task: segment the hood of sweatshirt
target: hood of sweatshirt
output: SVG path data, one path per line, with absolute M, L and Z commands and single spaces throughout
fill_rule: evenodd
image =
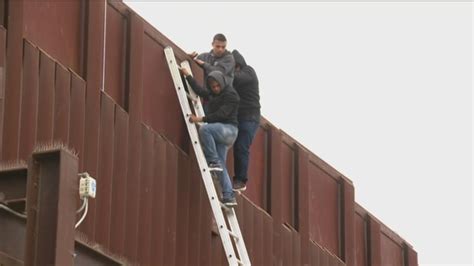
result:
M 209 85 L 209 79 L 213 79 L 217 81 L 219 84 L 221 88 L 221 93 L 225 88 L 226 90 L 227 85 L 225 81 L 225 78 L 222 72 L 218 71 L 213 71 L 211 72 L 210 72 L 207 78 L 207 82 L 206 83 L 209 90 L 209 91 L 213 92 L 212 91 Z
M 239 50 L 233 50 L 232 53 L 233 56 L 236 64 L 240 65 L 241 68 L 245 67 L 246 66 L 247 66 L 246 62 L 244 58 L 238 51 Z

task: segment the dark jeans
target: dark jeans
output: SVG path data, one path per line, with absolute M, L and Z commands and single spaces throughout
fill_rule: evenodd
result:
M 249 159 L 250 147 L 254 138 L 259 127 L 260 122 L 260 116 L 251 119 L 239 120 L 238 130 L 239 129 L 237 138 L 234 144 L 234 161 L 235 179 L 245 183 L 248 181 L 248 175 Z

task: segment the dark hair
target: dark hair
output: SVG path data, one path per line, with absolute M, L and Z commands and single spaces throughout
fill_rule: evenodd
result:
M 213 41 L 217 41 L 216 40 L 218 41 L 225 42 L 227 41 L 225 36 L 223 35 L 225 34 L 219 33 L 215 35 L 213 39 Z

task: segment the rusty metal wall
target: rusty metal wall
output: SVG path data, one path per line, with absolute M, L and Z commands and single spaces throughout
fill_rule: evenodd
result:
M 0 29 L 0 47 L 8 42 L 7 61 L 0 50 L 0 66 L 10 66 L 6 78 L 7 89 L 0 96 L 0 121 L 4 121 L 0 136 L 2 160 L 27 159 L 36 144 L 59 140 L 77 151 L 79 171 L 89 171 L 98 181 L 98 196 L 91 202 L 88 216 L 80 228 L 90 241 L 98 243 L 108 250 L 140 264 L 195 265 L 226 264 L 220 240 L 212 231 L 211 211 L 194 156 L 190 149 L 188 137 L 163 52 L 164 47 L 172 45 L 179 60 L 186 59 L 185 53 L 121 2 L 110 1 L 107 5 L 106 54 L 104 63 L 102 55 L 105 5 L 98 1 L 90 1 L 83 5 L 76 2 L 50 5 L 52 18 L 32 28 L 31 23 L 48 9 L 48 5 L 34 5 L 18 0 L 9 6 L 9 28 L 12 32 Z M 238 200 L 237 214 L 252 261 L 256 265 L 296 265 L 301 264 L 326 265 L 372 265 L 406 260 L 410 266 L 417 265 L 417 256 L 413 248 L 393 235 L 378 221 L 369 217 L 366 211 L 355 211 L 354 188 L 350 181 L 299 143 L 263 118 L 252 147 L 249 189 Z M 41 31 L 52 22 L 66 20 L 67 39 L 73 43 L 70 50 L 62 51 L 51 43 L 58 40 L 56 29 Z M 202 71 L 192 63 L 194 75 L 202 82 Z M 105 62 L 105 87 L 102 91 L 102 66 Z M 229 153 L 229 170 L 233 174 L 233 157 Z M 47 38 L 38 35 L 40 31 L 49 34 Z M 0 78 L 0 93 L 4 89 Z
M 83 14 L 86 1 L 46 1 L 28 1 L 24 6 L 24 37 L 48 52 L 51 56 L 66 66 L 72 69 L 77 73 L 81 73 L 81 61 L 83 41 L 81 38 L 83 21 Z

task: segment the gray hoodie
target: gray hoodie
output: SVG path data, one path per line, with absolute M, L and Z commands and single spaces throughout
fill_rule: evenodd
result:
M 209 52 L 200 54 L 197 58 L 205 62 L 202 66 L 204 70 L 204 80 L 207 80 L 207 76 L 213 71 L 219 71 L 223 73 L 225 77 L 226 84 L 232 84 L 234 78 L 234 74 L 235 62 L 232 53 L 226 50 L 223 55 L 219 57 L 215 56 L 212 50 Z

